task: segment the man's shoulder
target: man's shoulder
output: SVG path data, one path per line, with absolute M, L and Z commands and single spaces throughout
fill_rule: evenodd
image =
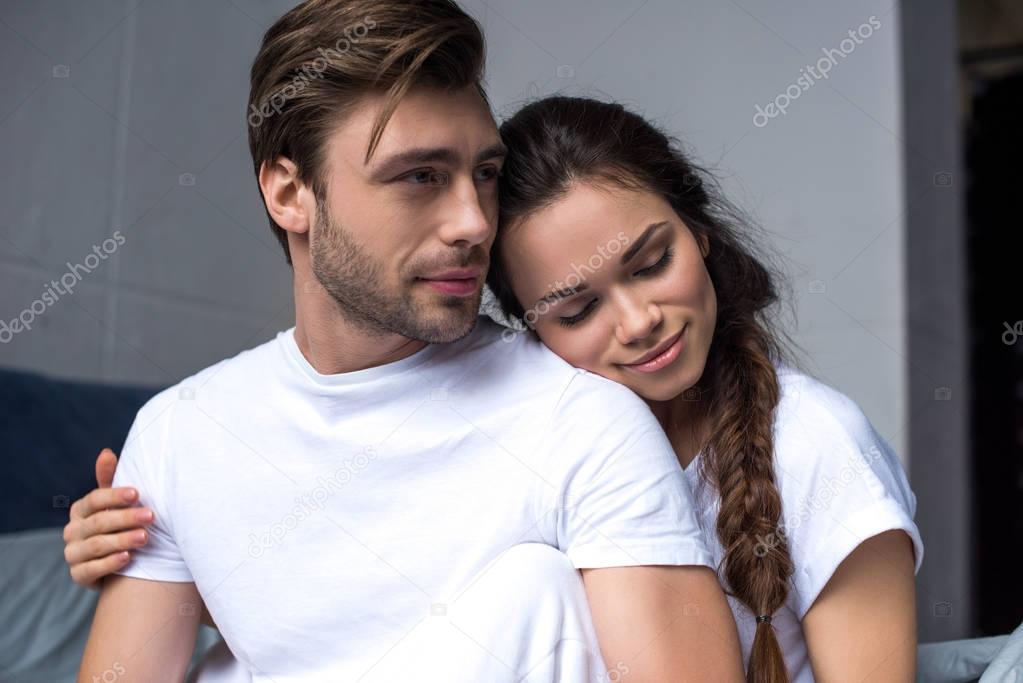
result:
M 139 410 L 136 420 L 150 423 L 161 419 L 169 419 L 172 412 L 171 407 L 178 402 L 196 400 L 201 392 L 204 399 L 216 398 L 218 394 L 244 392 L 256 381 L 266 376 L 270 371 L 279 336 L 282 332 L 278 332 L 270 339 L 253 347 L 239 351 L 233 356 L 223 359 L 196 372 L 163 389 L 149 399 Z
M 549 349 L 531 332 L 514 330 L 498 323 L 486 316 L 481 315 L 471 335 L 451 345 L 449 352 L 440 355 L 440 362 L 479 368 L 492 367 L 496 370 L 488 376 L 488 381 L 502 379 L 512 382 L 522 382 L 567 392 L 573 384 L 575 391 L 588 394 L 600 394 L 625 400 L 638 399 L 633 392 L 622 385 L 572 365 Z
M 599 417 L 609 420 L 627 420 L 635 422 L 637 427 L 658 424 L 645 400 L 626 386 L 622 384 L 586 370 L 572 367 L 573 375 L 559 402 L 559 414 L 568 419 L 592 419 Z
M 451 364 L 458 372 L 447 366 L 443 372 L 461 377 L 460 386 L 471 385 L 467 390 L 485 397 L 500 397 L 503 403 L 515 405 L 517 415 L 532 413 L 542 420 L 554 419 L 568 426 L 577 422 L 584 424 L 598 415 L 611 419 L 649 415 L 649 410 L 644 401 L 624 385 L 572 365 L 549 349 L 533 333 L 516 331 L 481 315 L 473 334 L 454 345 L 437 359 L 441 365 Z
M 489 373 L 488 382 L 502 379 L 515 381 L 567 383 L 575 372 L 575 368 L 551 351 L 532 332 L 515 330 L 500 324 L 487 316 L 481 315 L 471 333 L 462 339 L 448 344 L 435 358 L 435 364 L 446 369 L 453 366 L 462 366 L 480 369 L 491 368 L 494 372 Z

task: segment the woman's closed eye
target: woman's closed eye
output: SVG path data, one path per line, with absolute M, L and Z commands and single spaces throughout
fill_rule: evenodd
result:
M 651 265 L 636 272 L 635 275 L 642 277 L 647 277 L 655 275 L 664 270 L 671 262 L 674 256 L 674 250 L 669 246 L 658 261 Z M 558 316 L 558 324 L 567 327 L 571 327 L 580 323 L 587 317 L 599 300 L 595 298 L 590 300 L 582 310 L 575 314 L 570 316 Z
M 674 249 L 668 246 L 660 259 L 655 263 L 650 266 L 640 270 L 635 274 L 638 275 L 645 276 L 657 274 L 670 264 L 674 256 Z

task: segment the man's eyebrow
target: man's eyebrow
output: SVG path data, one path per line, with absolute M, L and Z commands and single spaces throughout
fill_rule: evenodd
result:
M 670 221 L 661 221 L 649 225 L 635 242 L 622 254 L 621 261 L 623 265 L 633 258 L 645 245 L 657 230 L 664 226 L 670 225 Z M 574 287 L 568 287 L 551 291 L 541 297 L 534 306 L 544 302 L 551 302 L 559 299 L 563 299 L 588 289 L 589 285 L 584 280 Z
M 455 165 L 460 159 L 459 153 L 452 148 L 442 147 L 434 148 L 413 148 L 394 154 L 383 161 L 371 172 L 371 176 L 376 179 L 380 179 L 396 171 L 402 167 L 417 164 L 424 164 L 441 162 Z M 503 158 L 507 153 L 507 147 L 502 143 L 498 142 L 487 147 L 476 154 L 473 166 L 483 161 L 498 158 Z
M 473 166 L 487 160 L 506 157 L 509 149 L 502 143 L 498 142 L 487 147 L 482 150 L 477 154 Z

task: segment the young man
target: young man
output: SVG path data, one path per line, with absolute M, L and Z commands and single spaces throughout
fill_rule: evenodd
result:
M 514 549 L 531 543 L 559 549 L 580 570 L 604 661 L 640 681 L 742 679 L 735 625 L 709 562 L 673 450 L 645 404 L 625 387 L 571 367 L 524 334 L 503 342 L 498 325 L 476 317 L 497 219 L 497 180 L 504 151 L 481 86 L 484 42 L 477 24 L 449 0 L 317 0 L 298 5 L 268 30 L 251 72 L 249 142 L 269 220 L 294 269 L 295 326 L 268 342 L 211 366 L 157 395 L 141 409 L 128 436 L 113 483 L 138 489 L 138 501 L 154 513 L 147 540 L 104 584 L 78 680 L 90 681 L 115 666 L 119 681 L 181 680 L 205 603 L 232 653 L 256 681 L 393 680 L 403 677 L 494 680 L 481 634 L 507 618 L 509 650 L 519 649 L 536 634 L 519 615 L 491 614 L 491 623 L 462 633 L 479 660 L 450 667 L 451 651 L 432 651 L 431 621 L 471 593 L 479 607 L 505 594 L 530 596 L 544 580 L 541 572 L 489 571 Z M 78 502 L 66 538 L 125 528 L 124 510 L 95 514 Z M 510 680 L 521 680 L 531 662 L 501 660 Z

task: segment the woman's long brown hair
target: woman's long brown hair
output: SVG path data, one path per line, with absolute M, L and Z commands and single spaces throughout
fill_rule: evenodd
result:
M 719 302 L 715 332 L 704 371 L 698 386 L 709 429 L 700 457 L 701 477 L 715 488 L 721 500 L 716 529 L 724 554 L 720 571 L 726 590 L 757 615 L 772 615 L 786 602 L 793 566 L 782 526 L 782 508 L 773 466 L 773 423 L 780 392 L 775 363 L 789 356 L 765 311 L 778 302 L 777 275 L 755 256 L 750 223 L 723 197 L 712 174 L 694 164 L 681 150 L 678 142 L 641 117 L 619 105 L 580 97 L 549 97 L 525 106 L 501 126 L 502 137 L 509 148 L 500 188 L 500 232 L 493 248 L 488 284 L 506 315 L 521 320 L 525 312 L 511 291 L 501 248 L 502 230 L 565 195 L 576 180 L 606 181 L 623 187 L 654 192 L 666 200 L 696 236 L 705 236 L 711 246 L 705 262 Z M 747 668 L 747 682 L 778 683 L 789 680 L 780 648 L 771 623 L 759 620 Z

